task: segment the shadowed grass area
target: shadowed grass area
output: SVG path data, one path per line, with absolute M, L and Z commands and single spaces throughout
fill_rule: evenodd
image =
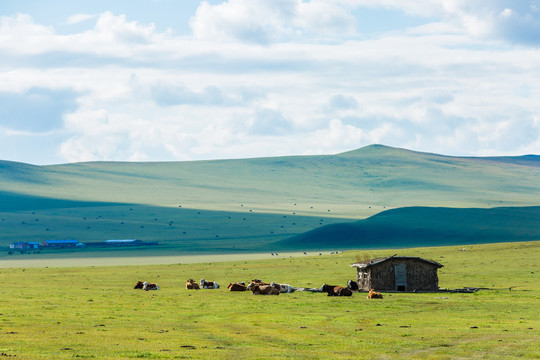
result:
M 539 357 L 540 326 L 539 307 L 540 278 L 538 272 L 540 253 L 540 242 L 469 245 L 466 251 L 459 251 L 463 246 L 398 250 L 371 250 L 368 255 L 375 257 L 395 254 L 433 259 L 445 264 L 439 273 L 441 287 L 455 288 L 464 286 L 489 287 L 474 294 L 444 293 L 386 293 L 381 301 L 368 300 L 363 292 L 348 298 L 328 297 L 320 293 L 299 292 L 272 297 L 254 296 L 249 293 L 229 293 L 226 289 L 193 291 L 184 289 L 185 280 L 189 278 L 215 280 L 224 286 L 229 282 L 258 278 L 301 286 L 318 287 L 323 283 L 343 284 L 356 273 L 350 266 L 358 252 L 352 251 L 335 255 L 234 262 L 173 265 L 67 268 L 1 269 L 0 276 L 5 289 L 0 295 L 0 332 L 2 336 L 0 352 L 25 359 L 61 359 L 84 358 L 115 359 L 146 358 L 162 359 L 181 358 L 222 358 L 259 359 L 284 358 L 309 359 L 317 358 L 358 359 L 386 358 L 441 359 L 457 358 L 510 359 Z M 133 284 L 139 280 L 156 281 L 162 289 L 152 292 L 133 290 Z
M 289 239 L 277 242 L 276 247 L 295 249 L 305 247 L 325 249 L 332 248 L 361 248 L 406 247 L 437 245 L 470 244 L 517 241 L 540 240 L 540 207 L 502 208 L 480 209 L 438 208 L 415 207 L 389 210 L 364 220 L 339 224 L 326 225 Z

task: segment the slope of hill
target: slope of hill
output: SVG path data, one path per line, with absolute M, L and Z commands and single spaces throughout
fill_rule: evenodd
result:
M 476 158 L 452 157 L 374 145 L 341 154 L 320 156 L 299 156 L 210 161 L 134 163 L 126 162 L 96 162 L 41 166 L 4 161 L 0 161 L 0 246 L 21 240 L 37 241 L 54 238 L 69 238 L 102 240 L 113 238 L 134 238 L 163 242 L 184 248 L 225 249 L 259 249 L 326 224 L 364 219 L 390 209 L 415 206 L 422 207 L 477 208 L 540 206 L 540 156 Z
M 216 210 L 237 211 L 240 204 L 246 204 L 259 210 L 278 213 L 290 211 L 296 202 L 298 211 L 318 216 L 323 214 L 360 219 L 390 208 L 412 206 L 479 207 L 510 206 L 527 206 L 540 204 L 540 158 L 532 156 L 500 158 L 461 158 L 422 153 L 376 145 L 372 145 L 355 151 L 329 156 L 301 156 L 231 160 L 157 163 L 132 163 L 110 162 L 81 163 L 47 166 L 34 166 L 16 163 L 0 162 L 0 189 L 5 192 L 61 199 L 168 206 L 179 206 Z
M 277 249 L 348 249 L 371 248 L 400 248 L 433 245 L 461 245 L 486 243 L 540 240 L 540 207 L 522 207 L 516 208 L 506 207 L 487 209 L 430 208 L 425 207 L 410 207 L 385 211 L 374 216 L 357 222 L 326 225 L 300 235 L 274 244 Z

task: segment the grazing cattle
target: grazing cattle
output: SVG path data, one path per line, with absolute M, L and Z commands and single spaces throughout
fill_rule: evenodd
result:
M 218 283 L 213 281 L 207 281 L 203 279 L 200 280 L 200 285 L 202 289 L 219 289 L 219 287 L 220 287 Z
M 198 290 L 200 289 L 199 284 L 192 279 L 188 279 L 186 283 L 186 289 L 194 289 Z
M 347 284 L 347 288 L 348 288 L 353 291 L 358 291 L 359 288 L 357 282 L 356 282 L 352 280 L 348 280 Z
M 281 293 L 291 293 L 297 290 L 297 289 L 287 284 L 280 284 L 272 282 L 270 285 L 274 287 Z
M 320 289 L 321 292 L 325 292 L 330 296 L 352 296 L 352 291 L 346 287 L 339 286 L 335 286 L 324 284 L 323 284 Z
M 376 292 L 372 289 L 371 289 L 368 294 L 367 297 L 369 299 L 383 299 L 383 295 L 379 292 Z
M 249 285 L 250 290 L 252 291 L 253 295 L 278 295 L 281 293 L 276 288 L 270 285 L 261 285 L 253 284 L 253 283 Z
M 238 283 L 229 283 L 228 286 L 229 291 L 247 291 L 247 287 L 244 282 L 239 282 L 241 283 L 236 282 Z

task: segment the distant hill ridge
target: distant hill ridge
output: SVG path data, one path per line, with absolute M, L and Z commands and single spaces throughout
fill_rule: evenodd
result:
M 89 239 L 134 238 L 192 251 L 217 249 L 232 251 L 277 248 L 321 248 L 334 245 L 342 247 L 400 247 L 444 244 L 454 241 L 484 242 L 525 240 L 537 237 L 540 200 L 540 156 L 530 155 L 511 157 L 454 157 L 376 145 L 334 155 L 292 156 L 222 160 L 170 162 L 88 162 L 40 166 L 0 160 L 0 246 L 16 240 L 63 238 Z
M 367 219 L 349 223 L 327 225 L 286 240 L 277 242 L 275 246 L 281 249 L 348 249 L 371 248 L 398 248 L 428 246 L 459 245 L 486 243 L 540 240 L 540 207 L 473 209 L 441 208 L 411 207 L 385 211 Z
M 4 161 L 0 161 L 0 190 L 7 193 L 68 200 L 126 203 L 166 206 L 184 205 L 227 211 L 241 203 L 258 204 L 261 210 L 276 212 L 288 211 L 291 203 L 308 204 L 321 213 L 331 208 L 331 215 L 364 218 L 389 208 L 412 206 L 470 207 L 527 206 L 540 205 L 540 156 L 530 155 L 515 157 L 455 157 L 419 152 L 380 145 L 371 145 L 359 149 L 334 155 L 294 156 L 244 159 L 172 162 L 93 162 L 40 166 Z

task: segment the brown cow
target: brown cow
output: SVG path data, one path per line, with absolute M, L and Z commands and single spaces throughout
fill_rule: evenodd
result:
M 328 296 L 352 296 L 352 291 L 346 287 L 338 286 L 334 286 L 325 284 L 324 283 L 320 289 L 321 292 L 327 292 Z
M 186 283 L 186 289 L 195 289 L 199 290 L 200 289 L 199 284 L 192 279 L 188 279 Z
M 281 293 L 276 288 L 270 285 L 257 285 L 252 283 L 247 287 L 252 291 L 253 295 L 278 295 Z
M 367 297 L 369 299 L 383 299 L 383 295 L 379 292 L 376 292 L 372 289 L 371 289 L 368 294 Z
M 247 291 L 247 287 L 244 282 L 240 282 L 242 283 L 229 283 L 228 286 L 229 291 Z

